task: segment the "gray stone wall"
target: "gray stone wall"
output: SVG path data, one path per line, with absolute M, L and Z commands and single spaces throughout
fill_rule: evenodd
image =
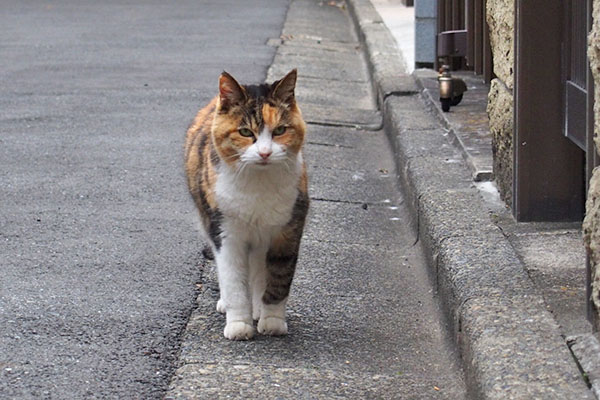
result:
M 490 131 L 492 135 L 493 169 L 494 175 L 501 197 L 508 206 L 512 206 L 513 151 L 512 149 L 513 137 L 513 98 L 512 91 L 499 79 L 494 79 L 491 83 L 488 98 L 487 112 L 490 120 Z
M 492 80 L 488 99 L 487 111 L 490 121 L 490 131 L 492 135 L 492 148 L 494 160 L 493 166 L 495 178 L 501 197 L 508 205 L 512 207 L 513 153 L 513 109 L 514 56 L 513 52 L 514 34 L 514 0 L 488 0 L 486 4 L 487 21 L 490 34 L 490 40 L 493 56 L 493 68 L 497 78 Z
M 504 85 L 512 91 L 513 86 L 514 56 L 514 29 L 515 7 L 514 0 L 487 0 L 486 5 L 487 21 L 490 32 L 490 41 L 493 53 L 493 68 L 494 72 Z
M 600 166 L 594 170 L 590 183 L 586 205 L 586 215 L 583 224 L 583 229 L 584 239 L 592 268 L 592 298 L 597 308 L 600 309 Z M 600 110 L 600 0 L 594 0 L 593 7 L 593 23 L 592 30 L 589 36 L 589 41 L 588 54 L 595 85 L 595 95 L 594 113 L 595 117 L 594 138 L 596 148 L 600 153 L 600 120 L 599 116 Z

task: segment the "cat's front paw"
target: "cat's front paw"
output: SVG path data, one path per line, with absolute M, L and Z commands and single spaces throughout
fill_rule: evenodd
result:
M 287 335 L 288 331 L 286 320 L 278 317 L 266 317 L 260 319 L 258 323 L 258 330 L 261 334 L 277 336 L 280 335 Z
M 226 313 L 226 309 L 224 301 L 221 299 L 219 299 L 216 306 L 216 310 L 220 313 Z
M 233 321 L 227 323 L 224 330 L 224 335 L 227 339 L 232 340 L 247 340 L 251 339 L 254 335 L 254 327 L 246 322 L 240 321 Z

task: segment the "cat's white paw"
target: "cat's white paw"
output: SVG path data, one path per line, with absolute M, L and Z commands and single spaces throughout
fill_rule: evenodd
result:
M 288 333 L 288 328 L 285 319 L 277 317 L 268 317 L 264 318 L 261 318 L 258 323 L 258 330 L 261 334 L 277 336 L 278 335 L 284 335 Z
M 226 313 L 226 309 L 224 301 L 221 299 L 219 299 L 216 306 L 216 310 L 220 313 Z
M 224 335 L 227 339 L 232 340 L 247 340 L 251 339 L 254 335 L 254 327 L 246 322 L 240 321 L 233 321 L 226 324 L 224 331 Z

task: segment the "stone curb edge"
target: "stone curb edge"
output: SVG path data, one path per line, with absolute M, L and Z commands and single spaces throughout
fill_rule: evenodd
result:
M 390 32 L 369 0 L 346 0 L 348 8 L 367 59 L 374 89 L 384 118 L 384 128 L 395 156 L 399 181 L 406 190 L 421 240 L 428 256 L 432 279 L 436 285 L 448 320 L 450 332 L 462 359 L 470 396 L 479 399 L 513 399 L 530 398 L 563 399 L 567 398 L 590 399 L 596 398 L 586 385 L 570 351 L 542 297 L 534 285 L 507 239 L 493 222 L 491 213 L 473 184 L 467 165 L 446 137 L 438 119 L 427 111 L 415 76 L 406 73 L 401 55 Z

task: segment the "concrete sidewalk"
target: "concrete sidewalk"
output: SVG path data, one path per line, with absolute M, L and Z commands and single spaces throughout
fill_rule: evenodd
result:
M 401 72 L 402 58 L 391 34 L 369 0 L 348 0 L 361 40 L 365 47 L 384 120 L 384 127 L 394 151 L 400 181 L 407 194 L 421 239 L 428 250 L 431 272 L 437 284 L 455 340 L 464 363 L 469 393 L 475 398 L 504 399 L 510 398 L 579 399 L 594 398 L 583 377 L 584 373 L 594 387 L 597 376 L 598 352 L 590 353 L 599 347 L 585 318 L 584 273 L 585 260 L 579 226 L 575 224 L 517 224 L 496 194 L 490 182 L 474 183 L 493 179 L 491 167 L 491 141 L 485 108 L 487 88 L 471 76 L 467 78 L 469 90 L 460 106 L 447 115 L 439 110 L 436 73 L 420 70 L 409 76 Z
M 278 79 L 292 68 L 299 68 L 297 97 L 309 126 L 305 154 L 309 168 L 311 208 L 289 304 L 289 335 L 281 338 L 258 336 L 250 342 L 230 342 L 223 338 L 224 318 L 215 311 L 218 289 L 212 263 L 204 262 L 201 292 L 184 336 L 178 369 L 171 383 L 167 399 L 244 398 L 289 399 L 461 399 L 466 397 L 462 370 L 446 332 L 435 291 L 431 288 L 424 256 L 418 244 L 404 196 L 398 189 L 394 176 L 394 161 L 381 125 L 381 114 L 377 109 L 366 61 L 344 2 L 321 2 L 313 0 L 293 0 L 290 6 L 281 38 L 271 40 L 277 51 L 267 81 Z

